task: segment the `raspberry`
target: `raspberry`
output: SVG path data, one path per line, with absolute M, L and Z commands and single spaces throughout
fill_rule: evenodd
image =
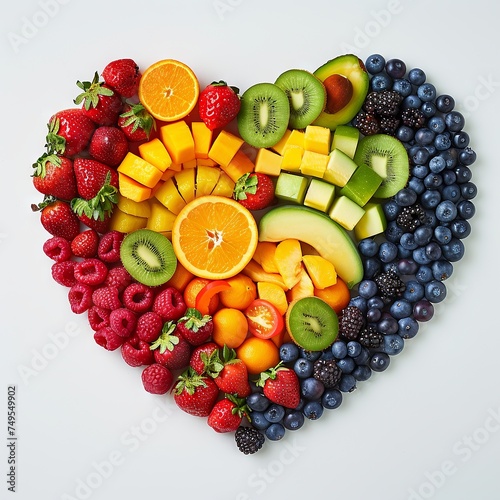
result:
M 74 272 L 76 280 L 83 284 L 93 285 L 99 285 L 105 281 L 108 271 L 107 266 L 100 260 L 96 258 L 89 258 L 77 263 L 76 263 Z
M 136 334 L 140 340 L 147 342 L 154 342 L 159 336 L 161 332 L 163 325 L 163 320 L 155 312 L 149 311 L 140 316 L 137 321 L 136 330 Z
M 176 321 L 183 316 L 187 308 L 182 295 L 179 291 L 172 287 L 167 287 L 161 292 L 156 297 L 153 304 L 153 311 L 157 313 L 164 321 Z
M 135 312 L 141 313 L 151 309 L 154 299 L 154 293 L 151 288 L 141 283 L 132 283 L 124 290 L 122 298 L 125 307 Z
M 96 289 L 93 293 L 92 298 L 93 304 L 101 308 L 110 310 L 114 310 L 120 308 L 122 304 L 119 298 L 119 289 L 115 286 L 103 286 Z
M 136 367 L 144 365 L 151 365 L 154 361 L 154 357 L 153 353 L 150 349 L 150 344 L 141 340 L 136 336 L 133 336 L 122 344 L 121 349 L 121 353 L 124 360 L 129 366 Z
M 97 331 L 94 335 L 94 339 L 97 344 L 105 348 L 106 350 L 113 351 L 120 347 L 124 342 L 125 339 L 116 334 L 110 326 L 104 326 Z
M 75 267 L 76 263 L 75 261 L 67 260 L 68 261 L 58 262 L 52 265 L 51 270 L 52 276 L 55 281 L 61 285 L 68 287 L 71 287 L 77 283 L 75 275 Z
M 92 229 L 89 229 L 79 234 L 72 240 L 71 245 L 71 249 L 74 255 L 78 257 L 85 258 L 91 258 L 97 256 L 97 249 L 99 241 L 99 237 L 96 231 Z
M 116 286 L 121 293 L 129 284 L 133 282 L 133 279 L 128 272 L 121 264 L 109 270 L 108 274 L 104 282 L 105 285 L 110 286 Z
M 70 304 L 71 310 L 76 314 L 82 314 L 90 308 L 92 304 L 92 288 L 88 285 L 77 283 L 71 287 L 68 293 L 68 297 Z
M 136 327 L 137 319 L 135 313 L 125 308 L 119 308 L 111 311 L 109 318 L 109 322 L 112 329 L 120 336 L 125 338 L 129 338 L 134 332 Z
M 122 233 L 113 230 L 103 235 L 100 240 L 97 251 L 97 254 L 100 259 L 105 262 L 110 263 L 118 262 L 120 259 L 120 247 L 125 235 Z
M 62 237 L 54 236 L 46 241 L 43 246 L 43 251 L 48 257 L 56 262 L 63 262 L 68 260 L 72 257 L 72 253 L 71 248 L 69 241 Z
M 146 367 L 143 371 L 141 376 L 144 387 L 146 391 L 152 394 L 165 394 L 172 387 L 173 381 L 173 376 L 171 371 L 164 366 L 157 363 L 155 363 Z
M 94 305 L 88 311 L 88 318 L 89 324 L 94 331 L 98 331 L 100 329 L 105 326 L 109 326 L 109 319 L 110 311 L 101 307 Z

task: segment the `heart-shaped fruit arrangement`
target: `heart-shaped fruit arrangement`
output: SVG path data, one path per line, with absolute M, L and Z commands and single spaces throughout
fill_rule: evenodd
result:
M 374 373 L 386 370 L 390 361 L 433 315 L 435 305 L 446 297 L 445 281 L 464 252 L 463 239 L 469 235 L 476 193 L 470 167 L 476 158 L 451 95 L 439 94 L 420 68 L 408 70 L 402 60 L 373 55 L 364 62 L 350 54 L 331 59 L 313 73 L 295 68 L 283 73 L 272 83 L 258 83 L 242 92 L 220 80 L 201 90 L 195 73 L 179 60 L 161 60 L 142 72 L 132 59 L 113 60 L 89 82 L 76 82 L 81 91 L 72 108 L 55 113 L 49 120 L 45 152 L 34 165 L 33 184 L 46 197 L 32 209 L 41 212 L 41 224 L 51 235 L 42 248 L 51 259 L 53 280 L 66 287 L 72 312 L 87 315 L 96 343 L 109 351 L 118 350 L 128 366 L 140 367 L 145 390 L 153 394 L 169 394 L 186 413 L 204 418 L 216 432 L 234 432 L 238 448 L 246 454 L 258 451 L 266 439 L 274 441 L 341 404 L 343 396 Z

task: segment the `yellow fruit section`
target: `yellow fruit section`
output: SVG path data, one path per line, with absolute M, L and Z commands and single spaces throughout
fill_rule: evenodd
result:
M 314 295 L 314 286 L 312 281 L 310 277 L 303 266 L 301 264 L 300 269 L 298 276 L 298 280 L 296 284 L 287 292 L 287 297 L 289 302 Z
M 254 171 L 255 166 L 251 159 L 242 151 L 238 151 L 232 159 L 227 165 L 220 165 L 221 169 L 236 183 L 239 178 L 243 175 L 250 172 Z
M 303 262 L 307 272 L 313 283 L 315 288 L 320 289 L 324 289 L 337 283 L 337 274 L 334 266 L 330 261 L 319 255 L 303 255 Z
M 258 151 L 255 163 L 254 171 L 260 173 L 272 176 L 278 176 L 281 170 L 282 157 L 278 154 L 270 150 L 262 148 Z
M 128 233 L 140 229 L 145 228 L 147 224 L 148 220 L 147 218 L 134 216 L 121 211 L 119 208 L 115 207 L 112 215 L 110 221 L 110 230 L 114 230 L 123 233 Z
M 172 165 L 172 160 L 167 150 L 162 142 L 157 138 L 155 138 L 150 141 L 139 145 L 138 148 L 141 158 L 142 158 L 157 168 L 162 172 L 164 172 Z
M 256 261 L 261 265 L 265 272 L 272 273 L 279 273 L 278 267 L 276 263 L 275 256 L 277 244 L 273 242 L 259 242 L 255 252 L 253 258 Z
M 174 178 L 177 188 L 180 194 L 187 204 L 195 198 L 195 188 L 196 175 L 195 169 L 191 168 L 187 168 L 176 174 Z
M 231 197 L 234 190 L 235 185 L 235 181 L 232 180 L 223 170 L 220 174 L 218 181 L 211 194 L 213 195 L 220 196 Z
M 179 192 L 172 178 L 170 178 L 163 183 L 161 187 L 157 190 L 155 194 L 155 198 L 159 201 L 168 209 L 172 212 L 177 215 L 180 211 L 186 204 L 186 203 Z
M 162 177 L 162 171 L 142 158 L 129 151 L 117 169 L 118 172 L 126 175 L 140 184 L 150 188 L 154 187 Z
M 252 259 L 245 267 L 242 271 L 242 273 L 250 277 L 253 281 L 257 282 L 262 281 L 273 283 L 279 286 L 284 290 L 288 290 L 288 287 L 286 286 L 282 277 L 279 273 L 267 273 L 256 261 Z
M 324 155 L 328 155 L 330 151 L 331 139 L 331 132 L 329 128 L 318 126 L 310 125 L 306 127 L 304 135 L 304 149 Z
M 196 159 L 209 159 L 208 154 L 212 143 L 213 137 L 213 131 L 206 126 L 204 122 L 192 122 L 191 127 L 194 142 L 195 154 Z
M 207 166 L 198 166 L 196 174 L 196 191 L 195 196 L 199 197 L 211 194 L 217 184 L 219 180 L 221 171 L 219 168 Z
M 157 201 L 152 201 L 150 205 L 151 205 L 151 212 L 147 224 L 146 228 L 159 232 L 171 232 L 176 215 L 159 202 Z
M 299 281 L 301 277 L 302 265 L 302 252 L 300 242 L 295 239 L 286 239 L 277 244 L 275 255 L 275 260 L 279 273 L 282 277 L 284 282 L 288 289 L 292 289 Z
M 150 205 L 148 201 L 137 202 L 123 196 L 119 194 L 118 196 L 117 207 L 122 211 L 128 214 L 140 217 L 147 218 L 151 215 L 151 209 Z
M 119 187 L 119 191 L 122 196 L 138 203 L 146 200 L 150 198 L 152 193 L 151 188 L 144 186 L 128 176 L 120 172 L 118 173 L 119 181 L 118 180 Z
M 222 130 L 213 143 L 210 149 L 208 156 L 222 167 L 227 167 L 242 145 L 244 141 L 240 138 L 233 134 L 224 130 Z
M 285 314 L 288 307 L 288 301 L 285 292 L 282 287 L 275 283 L 268 282 L 264 281 L 259 281 L 261 282 L 257 282 L 257 294 L 260 299 L 266 300 L 275 306 L 282 315 Z
M 181 164 L 195 159 L 195 149 L 194 140 L 190 128 L 184 120 L 181 121 L 170 123 L 161 127 L 160 130 L 160 137 L 172 159 L 173 163 L 177 164 Z

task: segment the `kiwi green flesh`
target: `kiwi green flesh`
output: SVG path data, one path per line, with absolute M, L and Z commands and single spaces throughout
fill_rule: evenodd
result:
M 149 286 L 158 286 L 164 284 L 171 278 L 175 271 L 177 264 L 177 260 L 171 243 L 164 235 L 148 229 L 141 229 L 130 233 L 125 237 L 120 248 L 120 255 L 122 263 L 131 276 L 139 282 Z
M 323 300 L 318 297 L 311 296 L 296 300 L 289 306 L 286 317 L 286 323 L 288 332 L 295 343 L 306 350 L 315 351 L 319 351 L 327 348 L 334 342 L 338 334 L 338 318 L 334 310 Z
M 326 100 L 326 92 L 323 84 L 315 75 L 305 70 L 293 69 L 285 72 L 280 75 L 275 82 L 286 94 L 290 104 L 290 115 L 289 126 L 294 129 L 303 129 L 313 122 L 325 108 Z
M 377 198 L 389 198 L 405 187 L 408 181 L 409 175 L 409 161 L 407 151 L 399 140 L 391 136 L 384 134 L 375 134 L 361 139 L 356 150 L 354 160 L 357 165 L 365 165 L 371 168 L 383 178 L 382 183 L 374 195 Z
M 245 91 L 241 97 L 241 105 L 237 120 L 239 133 L 243 140 L 252 146 L 259 148 L 265 148 L 274 146 L 282 138 L 286 131 L 288 126 L 290 115 L 290 108 L 288 99 L 284 91 L 275 84 L 267 83 L 260 83 L 254 85 Z

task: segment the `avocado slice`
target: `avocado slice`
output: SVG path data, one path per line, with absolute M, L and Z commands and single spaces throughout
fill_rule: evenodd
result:
M 330 60 L 316 70 L 313 74 L 322 81 L 326 89 L 327 95 L 326 108 L 312 124 L 325 127 L 335 130 L 338 125 L 343 125 L 350 122 L 361 108 L 369 89 L 369 75 L 363 63 L 356 55 L 350 54 L 346 54 Z

